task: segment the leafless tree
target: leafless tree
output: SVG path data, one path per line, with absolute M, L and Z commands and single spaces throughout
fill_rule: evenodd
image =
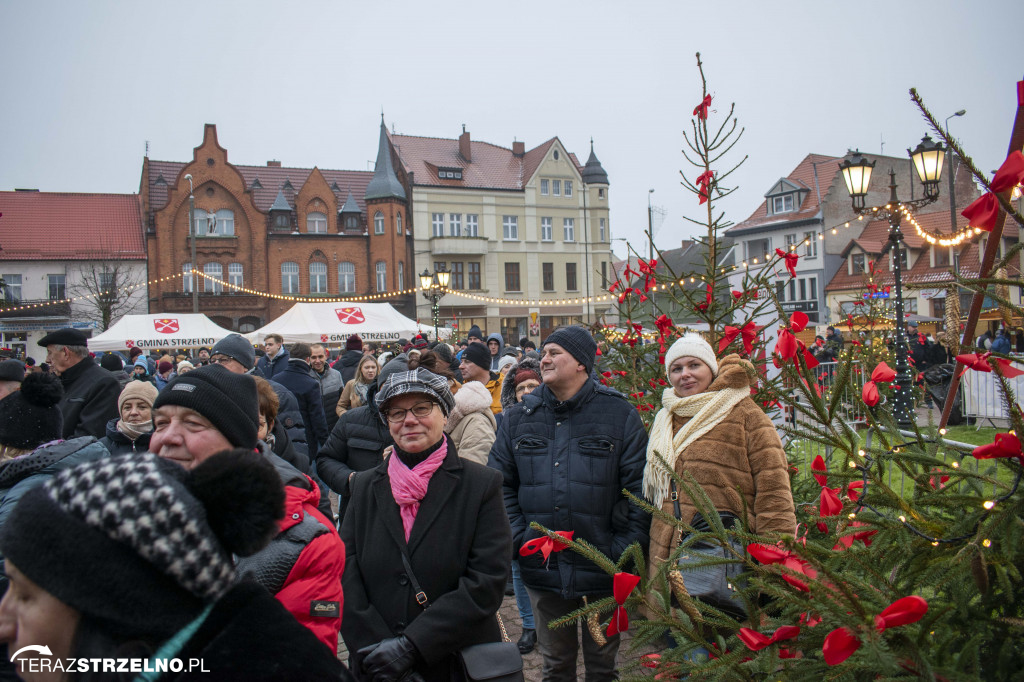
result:
M 76 319 L 88 321 L 97 321 L 104 332 L 111 324 L 125 314 L 131 312 L 138 305 L 140 300 L 145 300 L 145 291 L 140 298 L 138 285 L 144 284 L 145 280 L 140 271 L 133 269 L 130 263 L 113 261 L 114 262 L 92 263 L 79 266 L 77 278 L 68 283 L 68 295 L 72 298 L 82 297 L 75 301 L 73 307 L 73 315 Z

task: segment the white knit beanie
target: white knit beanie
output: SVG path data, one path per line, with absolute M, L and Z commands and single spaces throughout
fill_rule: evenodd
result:
M 717 377 L 719 370 L 717 358 L 711 346 L 700 335 L 689 333 L 684 335 L 674 342 L 665 355 L 665 371 L 667 376 L 672 363 L 679 358 L 688 356 L 695 357 L 703 362 L 711 369 L 713 376 Z

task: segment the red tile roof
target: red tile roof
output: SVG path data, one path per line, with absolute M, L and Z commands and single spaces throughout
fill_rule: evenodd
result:
M 254 181 L 258 179 L 261 189 L 252 190 L 255 207 L 267 212 L 287 180 L 292 189 L 284 188 L 284 194 L 294 208 L 295 197 L 313 170 L 306 168 L 267 166 L 250 166 L 234 165 L 244 178 L 246 188 L 252 188 Z M 373 171 L 354 171 L 319 169 L 329 186 L 337 185 L 338 189 L 333 191 L 338 200 L 339 210 L 344 204 L 350 189 L 353 193 L 361 211 L 365 212 L 365 190 L 373 176 Z M 178 175 L 187 164 L 180 162 L 159 161 L 150 159 L 149 166 L 150 209 L 157 210 L 163 207 L 167 200 L 167 188 L 177 180 Z
M 0 192 L 0 260 L 146 260 L 139 195 L 28 192 Z
M 783 223 L 815 217 L 819 209 L 818 194 L 815 190 L 815 165 L 819 166 L 818 175 L 819 188 L 822 198 L 826 195 L 836 174 L 837 168 L 832 163 L 838 164 L 843 158 L 809 153 L 785 179 L 809 189 L 797 211 L 774 215 L 768 215 L 766 198 L 748 219 L 727 230 L 725 234 L 740 233 L 750 228 L 759 227 L 774 223 Z

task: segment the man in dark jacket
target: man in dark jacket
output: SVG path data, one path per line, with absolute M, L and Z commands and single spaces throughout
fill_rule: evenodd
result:
M 309 344 L 300 342 L 292 345 L 289 354 L 288 365 L 284 370 L 276 374 L 276 380 L 294 394 L 298 402 L 306 432 L 306 440 L 310 452 L 316 452 L 327 439 L 328 431 L 321 396 L 319 382 L 310 376 L 309 359 L 311 355 L 311 348 Z
M 288 363 L 289 355 L 288 351 L 283 345 L 283 337 L 275 333 L 266 336 L 264 343 L 265 355 L 260 358 L 257 366 L 262 376 L 267 379 L 273 379 L 276 374 L 284 370 Z
M 120 392 L 120 384 L 110 373 L 96 364 L 89 355 L 86 336 L 80 331 L 72 328 L 65 328 L 46 335 L 37 343 L 47 349 L 47 362 L 60 377 L 64 390 L 64 395 L 58 405 L 63 417 L 62 438 L 67 439 L 88 435 L 98 438 L 105 436 L 106 422 L 118 416 L 117 399 Z
M 591 377 L 597 344 L 585 329 L 576 326 L 557 329 L 544 341 L 540 366 L 543 384 L 506 412 L 490 455 L 489 465 L 502 472 L 504 494 L 515 550 L 540 534 L 529 527 L 533 520 L 551 530 L 575 532 L 574 538 L 586 540 L 615 562 L 633 541 L 646 549 L 650 519 L 641 509 L 631 504 L 620 492 L 624 489 L 640 496 L 648 436 L 636 411 L 621 394 L 594 381 Z M 538 643 L 543 657 L 544 680 L 576 680 L 576 661 L 579 644 L 575 628 L 548 629 L 548 623 L 581 607 L 583 595 L 595 600 L 612 594 L 612 578 L 590 561 L 572 552 L 552 553 L 546 563 L 540 553 L 520 557 L 521 574 L 528 589 L 537 624 Z M 587 682 L 615 680 L 619 635 L 609 637 L 605 646 L 598 646 L 583 627 L 583 651 Z
M 324 413 L 327 423 L 328 433 L 332 430 L 338 418 L 336 411 L 338 401 L 344 387 L 344 383 L 340 372 L 329 366 L 327 348 L 322 344 L 313 344 L 311 348 L 310 367 L 310 375 L 319 383 Z
M 354 334 L 349 337 L 346 342 L 345 351 L 334 364 L 333 368 L 341 373 L 342 379 L 342 387 L 354 378 L 357 365 L 363 357 L 363 343 L 359 336 Z

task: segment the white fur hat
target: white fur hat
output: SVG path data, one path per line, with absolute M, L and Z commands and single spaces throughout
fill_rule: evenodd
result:
M 711 369 L 713 376 L 717 377 L 719 369 L 716 355 L 709 343 L 700 336 L 692 332 L 684 335 L 674 342 L 665 355 L 665 371 L 667 376 L 672 363 L 679 358 L 688 356 L 695 357 L 703 362 Z

